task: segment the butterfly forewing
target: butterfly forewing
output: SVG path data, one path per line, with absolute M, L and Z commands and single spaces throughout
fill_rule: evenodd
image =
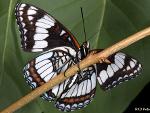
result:
M 46 52 L 37 57 L 29 62 L 24 68 L 24 76 L 26 80 L 26 81 L 30 86 L 33 90 L 34 89 L 42 85 L 46 82 L 53 78 L 60 73 L 63 72 L 75 63 L 73 58 L 75 57 L 75 52 L 72 48 L 68 47 L 59 47 L 54 49 L 53 49 Z M 74 78 L 75 80 L 76 76 L 70 78 L 64 82 L 56 86 L 49 91 L 43 94 L 42 97 L 47 100 L 50 101 L 54 100 L 55 98 L 59 97 L 68 84 L 72 84 Z
M 50 15 L 41 9 L 31 5 L 27 4 L 20 4 L 20 3 L 16 5 L 15 12 L 17 23 L 19 27 L 21 34 L 21 41 L 22 47 L 25 51 L 34 52 L 39 52 L 54 48 L 60 46 L 67 46 L 71 47 L 76 50 L 79 48 L 79 45 L 77 41 L 71 33 L 59 22 Z
M 66 112 L 77 110 L 75 109 L 80 109 L 88 105 L 92 100 L 95 94 L 96 86 L 96 71 L 94 66 L 89 66 L 91 67 L 86 68 L 80 73 L 76 74 L 77 76 L 76 80 L 71 87 L 70 87 L 66 90 L 64 90 L 60 97 L 56 100 L 56 104 L 55 105 L 59 110 L 64 111 L 68 111 Z
M 100 63 L 96 64 L 97 68 L 97 78 L 99 83 L 102 88 L 102 89 L 106 90 L 112 88 L 121 83 L 125 81 L 127 81 L 133 78 L 134 78 L 140 74 L 142 68 L 140 63 L 136 60 L 128 55 L 127 55 L 123 53 L 120 52 L 116 53 L 108 57 L 108 59 L 111 63 L 110 64 L 104 63 Z

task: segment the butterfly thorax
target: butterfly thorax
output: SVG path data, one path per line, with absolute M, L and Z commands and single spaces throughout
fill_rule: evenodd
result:
M 83 59 L 89 54 L 90 46 L 89 42 L 85 41 L 87 42 L 83 42 L 83 44 L 81 45 L 77 54 L 78 59 L 81 60 Z

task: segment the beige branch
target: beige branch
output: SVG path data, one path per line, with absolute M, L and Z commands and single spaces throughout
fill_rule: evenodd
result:
M 10 113 L 14 112 L 27 104 L 31 101 L 40 96 L 40 95 L 54 87 L 54 86 L 59 84 L 68 78 L 72 76 L 77 73 L 78 69 L 78 66 L 76 65 L 74 65 L 68 69 L 65 74 L 68 77 L 65 77 L 63 73 L 61 73 L 57 76 L 53 78 L 53 79 L 41 86 L 37 88 L 28 94 L 12 104 L 12 105 L 9 106 L 2 111 L 0 113 Z M 124 48 L 141 39 L 149 35 L 150 35 L 150 27 L 149 27 L 145 29 L 133 35 L 132 35 L 125 39 L 104 50 L 102 52 L 92 55 L 91 55 L 83 60 L 79 63 L 81 69 L 83 69 L 89 66 L 98 62 L 101 58 L 105 58 L 118 51 Z

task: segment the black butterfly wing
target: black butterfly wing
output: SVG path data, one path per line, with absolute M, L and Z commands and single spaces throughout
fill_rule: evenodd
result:
M 76 53 L 73 49 L 69 47 L 64 46 L 62 47 L 58 47 L 54 49 L 52 49 L 43 53 L 39 56 L 30 61 L 24 68 L 23 73 L 24 73 L 24 77 L 29 86 L 33 89 L 34 89 L 42 85 L 47 82 L 51 79 L 55 77 L 58 74 L 65 71 L 67 69 L 74 64 L 74 62 L 73 58 L 75 57 Z M 66 88 L 67 85 L 69 84 L 69 85 L 73 84 L 74 81 L 77 76 L 73 76 L 62 83 L 54 87 L 53 88 L 42 95 L 42 98 L 46 99 L 44 100 L 52 101 L 56 98 L 58 98 Z
M 43 10 L 32 5 L 19 3 L 16 5 L 15 12 L 16 18 L 19 29 L 21 33 L 21 42 L 23 50 L 31 52 L 39 52 L 54 48 L 60 46 L 67 46 L 71 47 L 76 50 L 78 50 L 79 46 L 79 44 L 73 35 L 59 22 L 50 15 Z
M 108 59 L 111 63 L 110 64 L 104 63 L 98 63 L 96 64 L 97 70 L 97 78 L 100 85 L 102 89 L 106 90 L 114 87 L 125 81 L 127 81 L 134 78 L 140 74 L 142 67 L 140 63 L 135 59 L 128 55 L 121 52 L 118 52 L 108 57 Z
M 67 90 L 64 90 L 60 96 L 56 101 L 55 105 L 59 110 L 67 112 L 77 110 L 75 109 L 80 109 L 86 106 L 91 102 L 94 97 L 96 89 L 96 71 L 94 66 L 89 66 L 91 67 L 86 68 L 80 73 L 79 73 L 74 76 L 77 76 L 75 81 L 72 86 L 65 89 Z

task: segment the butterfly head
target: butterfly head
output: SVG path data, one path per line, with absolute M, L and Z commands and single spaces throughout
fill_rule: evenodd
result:
M 80 47 L 78 54 L 79 59 L 81 59 L 81 60 L 85 58 L 88 54 L 90 49 L 90 45 L 88 41 L 87 41 L 83 42 L 83 43 Z
M 84 41 L 86 42 L 83 42 L 82 46 L 81 44 L 82 48 L 83 48 L 87 49 L 87 53 L 88 51 L 89 53 L 90 45 L 88 41 Z

